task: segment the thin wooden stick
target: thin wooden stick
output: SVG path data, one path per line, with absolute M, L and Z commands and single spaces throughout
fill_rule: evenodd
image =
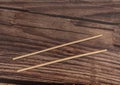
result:
M 13 58 L 13 60 L 15 60 L 23 58 L 34 55 L 40 53 L 44 52 L 58 48 L 62 47 L 73 44 L 86 41 L 97 38 L 103 36 L 102 34 L 100 35 L 99 35 L 87 38 L 80 40 L 78 40 L 71 42 L 60 45 L 53 47 L 43 50 L 31 53 L 24 55 Z
M 107 49 L 103 49 L 105 50 L 101 50 L 88 53 L 78 55 L 65 58 L 60 59 L 53 61 L 52 61 L 45 63 L 33 66 L 26 68 L 18 70 L 16 71 L 19 72 L 20 72 L 32 69 L 44 66 L 56 63 L 61 62 L 72 59 L 85 56 L 91 55 L 103 52 L 107 51 Z

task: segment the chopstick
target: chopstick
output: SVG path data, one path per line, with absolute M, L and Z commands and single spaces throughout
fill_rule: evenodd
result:
M 59 45 L 46 49 L 39 51 L 26 54 L 21 56 L 15 57 L 12 59 L 15 60 L 23 58 L 30 56 L 35 55 L 39 53 L 41 53 L 51 50 L 62 47 L 74 44 L 81 42 L 87 41 L 93 39 L 103 36 L 102 34 L 95 36 L 83 39 L 74 41 L 67 43 Z
M 61 62 L 72 59 L 80 57 L 87 56 L 99 53 L 107 51 L 107 49 L 103 49 L 105 50 L 101 50 L 87 53 L 83 54 L 81 54 L 69 57 L 56 60 L 45 63 L 33 66 L 25 68 L 24 68 L 16 71 L 19 72 L 20 72 L 32 69 L 44 66 L 56 63 Z

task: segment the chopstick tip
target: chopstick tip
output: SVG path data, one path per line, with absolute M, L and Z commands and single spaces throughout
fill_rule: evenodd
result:
M 102 34 L 97 35 L 100 36 L 100 37 L 104 35 Z
M 106 51 L 108 51 L 108 49 L 103 50 Z
M 12 58 L 12 60 L 18 60 L 16 58 Z
M 21 70 L 17 70 L 17 72 L 23 72 Z

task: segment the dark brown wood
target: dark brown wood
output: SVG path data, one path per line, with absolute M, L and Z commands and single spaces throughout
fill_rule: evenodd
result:
M 67 0 L 63 0 L 59 1 L 51 0 L 46 1 L 46 2 L 38 0 L 33 1 L 33 0 L 28 1 L 20 0 L 7 0 L 3 1 L 0 1 L 0 78 L 16 80 L 31 81 L 39 82 L 68 83 L 73 83 L 99 85 L 103 84 L 107 85 L 111 84 L 116 85 L 120 85 L 120 32 L 119 28 L 120 24 L 120 5 L 118 0 L 102 0 L 98 1 L 94 0 L 90 1 L 85 0 L 81 1 Z M 16 70 L 26 67 L 58 59 L 70 56 L 102 49 L 104 49 L 107 48 L 108 52 L 103 53 L 76 59 L 70 60 L 60 63 L 53 64 L 48 66 L 26 71 L 25 72 L 17 73 Z M 12 58 L 21 55 L 40 50 L 68 42 L 96 35 L 103 34 L 104 36 L 100 38 L 81 43 L 64 47 L 47 52 L 21 59 L 20 60 L 12 61 Z

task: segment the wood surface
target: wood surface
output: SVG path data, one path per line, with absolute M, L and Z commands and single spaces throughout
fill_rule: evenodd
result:
M 120 85 L 120 1 L 118 0 L 44 0 L 25 0 L 27 1 L 21 0 L 0 0 L 0 78 L 2 83 L 2 79 L 6 79 L 26 81 L 40 82 L 57 83 L 69 83 L 97 85 Z M 64 58 L 70 56 L 93 51 L 101 50 L 102 49 L 108 49 L 108 52 L 98 54 L 75 59 L 66 61 L 35 69 L 23 72 L 17 73 L 16 71 L 19 69 L 39 64 L 58 59 Z M 25 58 L 16 61 L 12 61 L 12 58 L 18 56 L 32 52 L 42 50 L 54 46 L 72 41 L 89 37 L 99 34 L 103 34 L 103 37 L 85 42 L 80 43 L 53 50 Z
M 13 84 L 5 83 L 0 83 L 0 85 L 15 85 L 17 84 Z

